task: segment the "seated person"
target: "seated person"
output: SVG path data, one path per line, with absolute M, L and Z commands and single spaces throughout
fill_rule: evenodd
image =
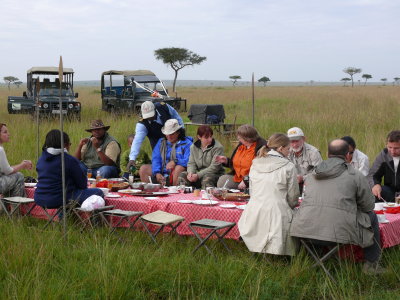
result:
M 130 174 L 130 170 L 126 168 L 129 161 L 129 159 L 130 149 L 135 135 L 134 134 L 130 134 L 127 138 L 128 149 L 122 153 L 121 157 L 120 168 L 122 172 L 123 170 L 123 177 L 128 179 L 128 178 Z M 140 167 L 144 164 L 148 164 L 152 163 L 147 153 L 142 149 L 141 149 L 136 159 L 136 166 L 134 166 L 136 170 L 133 175 L 136 177 L 139 176 L 139 171 Z
M 295 237 L 344 244 L 353 244 L 362 247 L 366 261 L 363 268 L 363 272 L 370 274 L 382 273 L 384 269 L 378 265 L 381 254 L 379 226 L 376 215 L 373 210 L 375 200 L 365 176 L 353 167 L 345 162 L 346 155 L 349 151 L 348 143 L 340 138 L 329 143 L 328 148 L 328 159 L 319 164 L 311 175 L 307 176 L 305 183 L 306 187 L 304 198 L 291 223 L 290 235 Z
M 356 145 L 354 139 L 350 136 L 345 136 L 341 138 L 341 139 L 346 141 L 349 145 L 349 151 L 347 155 L 346 156 L 346 161 L 351 164 L 354 168 L 358 170 L 365 176 L 367 176 L 369 172 L 369 160 L 367 155 L 357 149 L 356 150 Z
M 213 138 L 213 131 L 211 127 L 206 125 L 201 125 L 197 131 L 197 141 L 191 145 L 190 152 L 189 161 L 187 165 L 187 172 L 182 172 L 180 176 L 184 181 L 186 185 L 204 189 L 207 187 L 215 187 L 220 176 L 224 174 L 224 170 L 223 166 L 215 161 L 216 156 L 224 155 L 224 150 L 222 145 L 218 141 Z
M 97 188 L 87 188 L 87 180 L 86 173 L 80 167 L 80 162 L 74 157 L 67 152 L 71 146 L 69 136 L 63 132 L 64 146 L 61 148 L 61 140 L 60 131 L 53 129 L 46 136 L 45 142 L 42 148 L 42 154 L 39 159 L 36 168 L 38 175 L 38 180 L 34 197 L 36 204 L 43 207 L 52 208 L 57 208 L 63 205 L 62 186 L 61 161 L 61 151 L 64 151 L 66 199 L 68 202 L 72 200 L 77 201 L 80 205 L 87 198 L 92 195 L 97 195 L 103 197 L 103 192 Z
M 290 142 L 288 137 L 284 134 L 280 133 L 275 133 L 268 140 L 268 145 L 261 148 L 253 162 L 250 171 L 250 177 L 251 197 L 238 223 L 240 234 L 249 250 L 252 252 L 267 253 L 277 255 L 289 255 L 294 256 L 296 253 L 296 243 L 295 239 L 289 236 L 290 222 L 293 216 L 293 208 L 298 204 L 298 198 L 300 194 L 297 179 L 297 173 L 294 164 L 287 159 L 290 147 Z
M 190 153 L 190 146 L 192 145 L 193 141 L 192 137 L 188 137 L 185 135 L 185 131 L 176 119 L 168 119 L 165 123 L 161 130 L 165 137 L 160 139 L 159 140 L 153 150 L 152 155 L 152 165 L 143 165 L 140 169 L 139 173 L 142 182 L 149 182 L 148 177 L 152 175 L 152 181 L 164 184 L 165 178 L 167 176 L 172 177 L 172 181 L 167 183 L 167 184 L 176 186 L 177 184 L 179 175 L 186 169 Z
M 244 177 L 249 174 L 252 161 L 256 156 L 259 149 L 267 144 L 266 140 L 260 137 L 256 129 L 250 125 L 246 124 L 241 126 L 237 129 L 237 138 L 240 142 L 233 152 L 231 158 L 227 158 L 226 156 L 216 156 L 216 162 L 223 164 L 223 166 L 231 168 L 233 175 L 222 175 L 217 182 L 217 187 L 220 188 L 224 186 L 229 189 L 245 189 L 246 185 L 243 180 Z
M 385 201 L 394 202 L 396 193 L 400 192 L 400 173 L 398 169 L 400 158 L 400 130 L 394 130 L 389 133 L 386 139 L 386 147 L 377 156 L 369 172 L 368 177 L 369 183 L 372 189 L 372 192 L 376 198 L 377 201 L 382 201 L 382 197 Z M 383 180 L 383 186 L 382 183 L 382 178 Z
M 120 171 L 119 167 L 120 165 L 120 157 L 121 147 L 114 137 L 108 134 L 108 130 L 111 126 L 105 126 L 101 120 L 92 120 L 90 128 L 85 130 L 91 133 L 90 137 L 81 139 L 77 149 L 75 152 L 75 157 L 81 161 L 80 165 L 83 171 L 87 174 L 87 169 L 91 169 L 95 177 L 99 171 L 102 178 L 114 178 L 119 177 Z
M 23 160 L 20 164 L 12 166 L 8 162 L 6 154 L 3 147 L 3 143 L 9 142 L 10 136 L 7 126 L 3 123 L 0 123 L 0 194 L 6 197 L 19 196 L 25 196 L 24 175 L 18 171 L 25 169 L 32 169 L 32 162 L 28 160 Z

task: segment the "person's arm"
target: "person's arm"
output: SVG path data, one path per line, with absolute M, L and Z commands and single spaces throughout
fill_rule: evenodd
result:
M 66 167 L 69 171 L 65 173 L 69 173 L 72 178 L 76 188 L 81 189 L 86 189 L 87 187 L 87 177 L 86 175 L 80 167 L 79 162 L 75 157 L 71 156 L 65 156 L 66 160 Z
M 158 173 L 163 173 L 162 166 L 162 160 L 160 150 L 160 145 L 163 138 L 160 138 L 152 152 L 152 174 L 155 175 Z
M 17 172 L 23 169 L 32 169 L 32 162 L 28 160 L 24 160 L 19 164 L 12 166 L 11 167 L 7 159 L 4 149 L 1 146 L 0 151 L 0 171 L 6 175 L 9 175 Z
M 122 172 L 128 172 L 130 171 L 126 168 L 129 161 L 129 156 L 130 150 L 127 150 L 123 152 L 120 159 L 120 168 Z
M 189 160 L 190 152 L 190 147 L 192 144 L 188 142 L 186 142 L 186 144 L 180 147 L 179 152 L 179 154 L 177 150 L 177 157 L 176 155 L 177 160 L 176 164 L 186 168 Z
M 120 155 L 120 148 L 117 142 L 113 141 L 107 145 L 107 146 L 105 150 L 104 150 L 100 147 L 95 149 L 98 156 L 103 163 L 108 166 L 115 166 L 119 155 Z
M 86 145 L 89 140 L 89 138 L 84 138 L 82 139 L 81 139 L 76 150 L 74 155 L 78 160 L 82 160 L 82 148 L 85 144 Z
M 173 107 L 168 104 L 166 104 L 167 106 L 172 119 L 177 119 L 180 126 L 181 125 L 182 125 L 184 129 L 184 124 L 182 119 L 178 113 Z
M 143 124 L 138 122 L 136 125 L 135 132 L 135 136 L 131 146 L 130 154 L 129 155 L 129 160 L 131 161 L 135 161 L 140 151 L 141 146 L 144 140 L 148 133 L 147 129 Z
M 322 157 L 319 151 L 317 149 L 316 151 L 312 151 L 310 154 L 310 160 L 311 164 L 313 167 L 314 168 L 318 165 L 323 161 Z
M 369 170 L 369 161 L 368 156 L 364 155 L 359 157 L 359 170 L 364 176 L 368 176 Z
M 193 143 L 190 148 L 190 153 L 189 160 L 187 166 L 187 170 L 188 174 L 192 174 L 197 172 L 198 168 L 196 164 L 194 156 L 194 152 L 196 151 L 195 146 Z
M 209 166 L 198 172 L 197 173 L 200 179 L 206 174 L 217 174 L 219 171 L 221 167 L 221 165 L 220 164 L 216 162 L 216 156 L 222 156 L 224 155 L 224 151 L 223 147 L 214 147 L 211 151 L 213 157 Z
M 355 178 L 357 185 L 358 189 L 357 190 L 357 198 L 356 200 L 358 209 L 362 211 L 363 212 L 369 212 L 373 210 L 374 209 L 375 199 L 374 195 L 372 193 L 367 180 L 365 176 L 356 173 L 356 178 Z
M 376 185 L 380 185 L 382 181 L 383 175 L 384 177 L 385 168 L 384 164 L 385 164 L 382 153 L 380 153 L 376 158 L 373 164 L 373 165 L 369 171 L 368 176 L 368 181 L 371 188 L 372 188 Z

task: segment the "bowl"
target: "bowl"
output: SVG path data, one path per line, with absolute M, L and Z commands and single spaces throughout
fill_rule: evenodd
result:
M 143 190 L 145 185 L 146 185 L 146 183 L 140 182 L 133 182 L 132 184 L 131 182 L 131 186 L 134 190 L 135 189 Z
M 109 190 L 108 188 L 98 188 L 101 189 L 103 192 L 104 196 L 106 196 L 108 194 Z
M 144 187 L 143 191 L 148 192 L 157 192 L 161 189 L 161 185 L 159 184 L 150 183 L 146 183 L 144 186 Z
M 119 182 L 117 183 L 112 183 L 112 187 L 111 190 L 112 192 L 116 192 L 122 189 L 128 189 L 129 187 L 129 183 L 125 182 Z

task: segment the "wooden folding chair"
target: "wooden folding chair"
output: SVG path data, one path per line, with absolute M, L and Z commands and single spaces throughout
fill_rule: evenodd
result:
M 20 197 L 16 196 L 17 197 L 8 197 L 2 198 L 0 199 L 0 203 L 3 209 L 7 215 L 10 219 L 11 220 L 14 213 L 16 213 L 20 212 L 20 207 L 24 205 L 32 204 L 32 205 L 29 209 L 24 216 L 29 216 L 31 212 L 36 205 L 33 198 Z
M 110 228 L 110 234 L 114 232 L 119 225 L 124 221 L 126 221 L 129 225 L 128 229 L 133 229 L 133 228 L 135 224 L 143 214 L 143 212 L 139 211 L 129 211 L 117 209 L 111 209 L 113 210 L 109 210 L 101 212 L 100 215 L 103 220 Z M 119 220 L 113 227 L 113 218 L 115 217 L 119 218 Z M 109 216 L 110 220 L 110 221 L 107 220 L 106 216 Z
M 184 217 L 172 214 L 159 210 L 154 212 L 140 217 L 140 220 L 153 242 L 157 244 L 156 237 L 161 232 L 164 227 L 168 226 L 172 229 L 171 232 L 176 232 L 176 228 L 185 220 Z M 160 227 L 154 232 L 150 231 L 150 230 L 146 223 L 149 223 Z
M 207 240 L 211 239 L 211 236 L 215 234 L 217 236 L 218 240 L 225 248 L 229 252 L 233 252 L 226 244 L 223 239 L 232 229 L 236 224 L 235 222 L 229 222 L 211 219 L 201 219 L 201 220 L 190 222 L 189 227 L 194 234 L 200 242 L 197 246 L 193 251 L 193 253 L 197 251 L 200 247 L 204 246 L 209 253 L 215 257 L 214 253 L 212 251 L 206 244 Z M 204 239 L 203 239 L 197 230 L 196 232 L 196 228 L 211 230 Z M 218 233 L 218 231 L 225 229 L 224 231 Z

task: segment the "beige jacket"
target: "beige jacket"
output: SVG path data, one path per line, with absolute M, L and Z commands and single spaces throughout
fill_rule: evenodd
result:
M 240 234 L 249 250 L 253 252 L 260 252 L 281 255 L 294 255 L 296 247 L 294 239 L 289 236 L 289 230 L 294 208 L 297 203 L 299 194 L 295 166 L 286 158 L 276 151 L 271 150 L 266 157 L 258 157 L 254 159 L 250 171 L 250 188 L 251 198 L 238 223 Z
M 315 167 L 320 163 L 322 162 L 322 158 L 319 150 L 315 147 L 309 144 L 305 143 L 304 144 L 303 149 L 301 155 L 297 157 L 295 155 L 293 151 L 291 150 L 288 157 L 291 162 L 296 166 L 296 168 L 298 175 L 302 175 L 303 177 L 308 174 L 312 172 Z

